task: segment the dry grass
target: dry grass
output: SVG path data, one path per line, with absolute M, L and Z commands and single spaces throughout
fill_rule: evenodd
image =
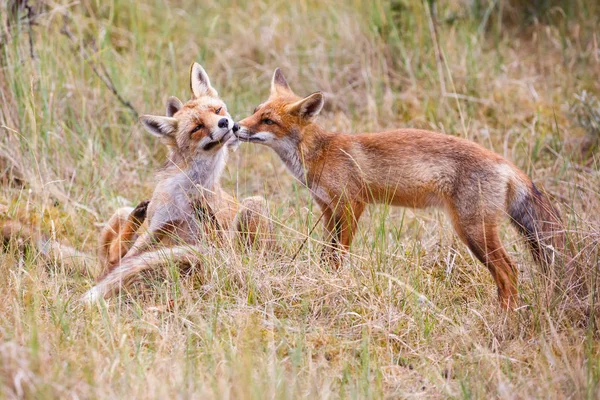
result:
M 302 95 L 319 89 L 327 93 L 327 107 L 320 121 L 329 129 L 343 131 L 381 130 L 400 126 L 428 128 L 467 137 L 511 159 L 557 198 L 580 256 L 581 274 L 596 294 L 599 258 L 600 172 L 597 152 L 582 160 L 578 145 L 587 134 L 570 119 L 569 108 L 580 91 L 599 94 L 600 8 L 595 2 L 574 1 L 566 8 L 550 7 L 543 22 L 514 27 L 495 18 L 489 2 L 438 1 L 437 27 L 441 56 L 436 58 L 425 1 L 279 1 L 129 2 L 120 0 L 68 2 L 35 3 L 36 23 L 30 30 L 26 23 L 7 25 L 7 5 L 0 5 L 0 154 L 2 218 L 18 216 L 82 250 L 94 252 L 98 224 L 107 219 L 117 207 L 148 198 L 153 188 L 153 173 L 164 155 L 160 145 L 142 130 L 131 113 L 92 70 L 111 77 L 118 92 L 140 112 L 161 113 L 168 95 L 188 98 L 187 69 L 193 60 L 202 62 L 235 118 L 244 117 L 267 96 L 270 74 L 280 66 L 294 89 Z M 502 237 L 522 273 L 521 309 L 511 318 L 499 314 L 492 278 L 457 239 L 442 213 L 372 206 L 362 219 L 350 264 L 336 273 L 318 265 L 320 227 L 293 262 L 289 261 L 319 215 L 307 192 L 291 178 L 275 155 L 264 147 L 245 145 L 230 159 L 225 184 L 240 197 L 263 194 L 270 201 L 281 249 L 277 254 L 238 254 L 227 249 L 216 249 L 190 277 L 168 267 L 98 309 L 83 309 L 74 300 L 94 282 L 85 268 L 77 269 L 60 260 L 47 260 L 34 250 L 19 251 L 12 242 L 0 256 L 0 397 L 122 398 L 314 398 L 318 397 L 597 398 L 600 394 L 600 343 L 593 313 L 582 314 L 571 293 L 547 301 L 542 278 L 513 231 L 506 226 Z M 62 34 L 66 22 L 72 37 Z

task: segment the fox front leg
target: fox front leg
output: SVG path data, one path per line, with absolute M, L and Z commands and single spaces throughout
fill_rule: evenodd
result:
M 173 236 L 177 226 L 173 223 L 165 223 L 159 228 L 146 232 L 137 238 L 137 239 L 125 257 L 132 257 L 137 256 L 149 250 L 157 244 L 166 239 L 169 235 Z
M 330 244 L 324 248 L 322 254 L 322 260 L 327 262 L 335 268 L 333 269 L 338 269 L 343 260 L 343 255 L 349 252 L 353 237 L 356 230 L 358 220 L 364 210 L 365 206 L 363 203 L 353 202 L 340 207 L 333 211 L 328 207 L 324 209 L 325 226 L 327 233 L 327 241 Z
M 321 253 L 321 263 L 330 266 L 335 270 L 339 269 L 342 262 L 342 258 L 340 252 L 341 228 L 341 219 L 336 217 L 332 209 L 327 204 L 317 201 L 317 202 L 322 210 L 323 215 L 322 216 L 325 230 L 324 235 L 324 246 Z

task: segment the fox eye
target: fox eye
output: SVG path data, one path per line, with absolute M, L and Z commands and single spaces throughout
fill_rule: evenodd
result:
M 276 123 L 272 120 L 267 118 L 265 120 L 264 118 L 262 122 L 267 125 L 272 125 Z
M 204 125 L 202 124 L 200 124 L 198 125 L 192 129 L 191 133 L 194 133 L 198 131 L 203 128 L 204 128 Z
M 216 114 L 220 114 L 221 110 L 222 112 L 222 107 L 219 107 L 215 112 Z

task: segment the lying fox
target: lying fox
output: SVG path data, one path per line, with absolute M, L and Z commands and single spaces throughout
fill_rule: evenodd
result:
M 502 157 L 470 141 L 452 136 L 416 129 L 403 129 L 380 133 L 364 133 L 353 135 L 327 132 L 314 121 L 324 105 L 323 93 L 317 92 L 303 99 L 293 93 L 281 71 L 277 69 L 272 78 L 270 98 L 255 109 L 253 114 L 239 122 L 240 129 L 235 133 L 240 140 L 265 145 L 273 149 L 295 177 L 307 186 L 323 213 L 325 227 L 331 246 L 324 249 L 324 258 L 332 260 L 337 268 L 341 260 L 336 251 L 349 249 L 359 219 L 367 203 L 383 203 L 415 208 L 442 207 L 450 217 L 457 234 L 479 260 L 488 268 L 496 283 L 501 306 L 508 309 L 517 303 L 517 270 L 503 247 L 498 234 L 499 224 L 507 213 L 518 230 L 526 239 L 536 261 L 545 266 L 554 263 L 554 259 L 565 246 L 565 235 L 559 214 L 544 194 L 540 192 L 524 172 Z
M 233 199 L 221 189 L 219 181 L 226 162 L 228 153 L 226 144 L 237 141 L 234 134 L 238 127 L 227 112 L 226 106 L 212 86 L 204 69 L 195 62 L 191 70 L 192 99 L 184 105 L 176 98 L 169 98 L 166 117 L 147 115 L 141 116 L 140 120 L 148 132 L 158 137 L 169 149 L 169 164 L 159 173 L 157 186 L 149 203 L 142 203 L 127 215 L 127 210 L 118 211 L 111 219 L 101 239 L 103 252 L 102 257 L 108 261 L 108 273 L 82 297 L 87 301 L 94 301 L 109 294 L 140 271 L 164 263 L 164 251 L 149 251 L 159 243 L 163 247 L 171 247 L 171 253 L 181 261 L 199 251 L 194 245 L 198 244 L 208 222 L 215 231 L 227 231 L 233 226 L 235 230 L 252 238 L 256 233 L 269 234 L 270 227 L 264 200 L 257 197 L 246 199 L 239 211 Z M 147 220 L 147 230 L 131 243 L 144 220 Z

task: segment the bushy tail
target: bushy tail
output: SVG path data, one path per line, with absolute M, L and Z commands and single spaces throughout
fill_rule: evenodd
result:
M 86 303 L 92 303 L 108 296 L 119 289 L 122 286 L 126 286 L 142 271 L 165 266 L 172 262 L 180 264 L 193 264 L 199 259 L 200 251 L 199 247 L 189 246 L 179 246 L 143 253 L 137 256 L 125 257 L 118 266 L 113 269 L 94 286 L 83 295 L 81 300 Z
M 512 219 L 513 224 L 526 240 L 536 262 L 547 272 L 548 267 L 559 262 L 563 263 L 567 261 L 566 240 L 565 228 L 559 212 L 551 203 L 547 196 L 538 190 L 534 184 L 528 179 L 521 178 L 511 189 L 512 194 L 509 198 L 508 212 Z

